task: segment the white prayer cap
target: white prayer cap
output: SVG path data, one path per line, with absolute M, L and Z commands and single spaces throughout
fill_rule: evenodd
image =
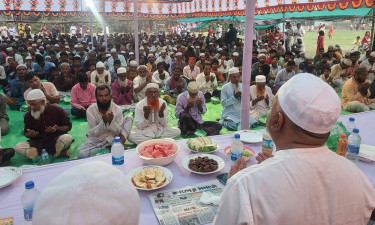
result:
M 42 39 L 38 39 L 37 42 L 40 43 L 42 42 Z
M 92 45 L 92 42 L 87 43 L 90 45 Z
M 126 52 L 124 51 L 120 51 L 120 54 L 126 54 Z
M 281 42 L 281 41 L 277 43 L 279 44 L 284 44 Z
M 44 51 L 44 47 L 42 46 L 41 46 L 38 48 L 42 50 L 43 49 Z
M 210 41 L 209 45 L 213 45 L 212 41 L 211 43 Z
M 370 57 L 375 57 L 375 52 L 371 52 L 370 55 Z
M 46 98 L 43 92 L 39 89 L 35 89 L 31 90 L 28 94 L 26 98 L 26 101 L 37 100 L 43 100 L 43 99 L 45 100 Z
M 342 61 L 345 65 L 349 66 L 352 66 L 352 61 L 349 59 L 345 59 Z
M 52 58 L 50 56 L 46 56 L 45 59 L 49 58 L 50 59 Z
M 197 93 L 199 89 L 198 83 L 196 81 L 192 81 L 191 83 L 190 81 L 187 87 L 188 92 L 193 93 Z
M 166 53 L 166 50 L 161 50 L 161 53 Z
M 99 61 L 98 63 L 97 61 L 96 68 L 104 68 L 105 66 L 103 62 Z
M 13 48 L 11 47 L 6 48 L 7 51 L 10 52 L 8 51 L 13 51 Z
M 222 51 L 223 49 L 222 48 L 218 48 L 218 52 Z
M 310 132 L 320 134 L 324 134 L 329 132 L 339 117 L 341 110 L 341 103 L 337 94 L 334 89 L 321 79 L 311 74 L 305 73 L 301 73 L 295 76 L 294 76 L 280 88 L 277 94 L 280 106 L 291 121 L 301 128 Z
M 111 57 L 111 54 L 107 53 L 106 56 L 107 57 Z
M 148 59 L 150 57 L 154 57 L 154 55 L 152 54 L 148 54 Z
M 32 44 L 32 47 L 36 47 L 38 45 L 36 44 Z
M 236 57 L 240 55 L 239 54 L 238 52 L 234 52 L 233 55 L 234 56 Z
M 266 53 L 267 51 L 264 49 L 262 49 L 258 52 L 262 53 Z
M 133 60 L 132 61 L 131 60 L 129 64 L 131 64 L 129 65 L 135 67 L 139 64 L 134 60 Z
M 127 72 L 126 68 L 122 67 L 119 67 L 117 70 L 117 74 L 127 73 L 125 72 Z
M 14 38 L 14 41 L 18 42 L 16 41 L 20 40 L 18 38 Z
M 129 55 L 134 55 L 134 52 L 130 52 Z
M 159 90 L 159 85 L 155 83 L 149 83 L 146 85 L 146 89 L 145 90 L 149 89 L 150 88 L 155 88 Z
M 238 67 L 231 67 L 233 68 L 229 69 L 228 73 L 230 74 L 228 75 L 237 74 L 235 73 L 240 73 L 240 72 Z
M 167 46 L 164 46 L 163 49 L 166 50 L 167 48 Z
M 182 53 L 181 52 L 177 52 L 176 55 L 177 56 L 182 56 Z
M 197 49 L 198 49 L 201 47 L 199 46 L 194 47 Z
M 54 47 L 59 47 L 59 45 L 57 44 L 55 44 Z
M 257 75 L 255 79 L 256 82 L 259 83 L 266 82 L 266 77 L 263 75 Z
M 24 59 L 27 60 L 32 60 L 32 57 L 30 56 L 28 56 Z
M 144 50 L 144 47 L 142 46 L 138 49 L 140 50 Z
M 114 49 L 114 48 L 109 51 L 112 53 L 118 52 L 116 50 L 116 49 Z
M 302 40 L 302 37 L 297 37 L 297 40 Z
M 265 57 L 266 59 L 266 55 L 262 53 L 258 55 L 259 59 L 261 57 Z
M 200 53 L 199 57 L 205 56 L 205 54 L 204 53 Z
M 172 48 L 173 51 L 177 51 L 177 48 L 175 47 Z
M 40 225 L 51 225 L 64 224 L 77 225 L 100 224 L 138 224 L 140 212 L 140 200 L 136 189 L 124 173 L 118 169 L 103 162 L 95 161 L 93 162 L 84 163 L 69 169 L 51 181 L 39 196 L 35 205 L 33 213 L 33 223 Z
M 16 70 L 21 67 L 27 68 L 26 65 L 23 64 L 19 64 L 16 68 Z
M 313 57 L 311 55 L 309 55 L 305 57 L 307 58 L 305 59 L 313 60 Z
M 72 47 L 77 48 L 78 48 L 78 45 L 77 44 Z

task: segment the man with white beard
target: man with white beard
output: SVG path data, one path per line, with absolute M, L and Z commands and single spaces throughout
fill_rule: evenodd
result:
M 140 144 L 144 141 L 157 137 L 166 138 L 174 138 L 181 133 L 180 129 L 171 127 L 168 127 L 168 109 L 166 103 L 163 99 L 159 98 L 159 85 L 155 83 L 148 83 L 145 88 L 146 92 L 146 97 L 136 105 L 135 114 L 135 128 L 129 136 L 129 141 L 136 144 Z
M 146 86 L 146 85 L 150 83 L 156 83 L 160 89 L 162 86 L 162 84 L 158 82 L 156 78 L 150 73 L 145 65 L 142 65 L 138 67 L 138 75 L 133 81 L 134 93 L 134 98 L 135 102 L 137 102 L 142 100 L 145 98 Z
M 17 153 L 24 155 L 31 159 L 42 154 L 42 150 L 45 149 L 49 155 L 56 157 L 61 156 L 69 156 L 69 152 L 67 151 L 71 144 L 73 139 L 71 135 L 66 133 L 71 130 L 72 125 L 68 116 L 63 109 L 56 105 L 52 104 L 46 104 L 46 98 L 43 92 L 39 89 L 33 89 L 28 94 L 26 98 L 27 103 L 30 107 L 30 111 L 25 114 L 24 121 L 25 125 L 24 130 L 24 135 L 30 140 L 28 141 L 18 143 L 14 148 Z

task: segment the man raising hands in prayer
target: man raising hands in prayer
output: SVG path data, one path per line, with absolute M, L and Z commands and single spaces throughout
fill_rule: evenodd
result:
M 157 137 L 166 138 L 174 138 L 180 134 L 180 130 L 177 128 L 168 127 L 168 109 L 164 100 L 160 98 L 159 89 L 159 85 L 155 83 L 148 83 L 145 88 L 146 92 L 146 97 L 136 105 L 135 116 L 135 129 L 131 133 L 129 137 L 129 141 L 136 144 L 140 144 L 144 141 Z

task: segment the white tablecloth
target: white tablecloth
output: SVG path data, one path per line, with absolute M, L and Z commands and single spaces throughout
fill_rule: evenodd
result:
M 42 191 L 52 179 L 71 167 L 89 161 L 102 161 L 111 165 L 111 155 L 107 154 L 85 159 L 70 161 L 33 168 L 25 169 L 21 178 L 13 184 L 0 190 L 0 218 L 14 217 L 15 225 L 23 224 L 23 211 L 21 201 L 21 196 L 24 191 L 24 183 L 33 179 L 37 188 Z M 230 144 L 233 139 L 231 135 L 221 135 L 212 137 L 212 138 L 220 143 L 221 150 L 213 154 L 224 158 L 226 163 L 225 168 L 221 171 L 211 175 L 201 175 L 191 174 L 181 167 L 181 160 L 191 152 L 185 146 L 186 140 L 182 140 L 178 141 L 181 149 L 175 161 L 166 167 L 173 171 L 174 178 L 171 183 L 163 189 L 180 188 L 214 179 L 220 174 L 229 171 L 230 165 L 228 157 L 224 154 L 223 149 Z M 355 114 L 356 122 L 357 126 L 360 130 L 360 134 L 364 144 L 375 145 L 375 134 L 372 130 L 375 126 L 375 112 Z M 141 209 L 140 224 L 145 225 L 159 224 L 147 196 L 150 192 L 145 191 L 139 191 L 141 203 Z M 121 169 L 126 173 L 132 169 L 144 165 L 134 150 L 129 150 L 125 152 L 125 164 Z M 371 163 L 359 162 L 359 167 L 369 179 L 371 183 L 375 186 L 375 163 Z M 246 144 L 254 149 L 256 153 L 261 152 L 261 143 L 257 144 Z M 248 163 L 248 166 L 258 163 L 253 157 Z M 346 122 L 349 116 L 343 116 L 339 120 Z

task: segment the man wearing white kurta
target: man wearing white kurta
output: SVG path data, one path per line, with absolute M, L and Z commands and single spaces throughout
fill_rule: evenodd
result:
M 120 136 L 122 145 L 124 143 L 129 135 L 131 128 L 133 120 L 131 116 L 127 116 L 123 117 L 121 108 L 112 102 L 111 101 L 111 95 L 110 90 L 108 86 L 100 86 L 95 90 L 96 99 L 97 103 L 92 104 L 87 110 L 86 115 L 87 115 L 88 127 L 87 138 L 80 148 L 78 152 L 78 157 L 83 158 L 91 156 L 98 150 L 110 147 L 113 140 L 115 136 Z
M 91 78 L 91 83 L 97 86 L 98 87 L 104 85 L 111 87 L 111 76 L 109 71 L 105 70 L 105 66 L 103 62 L 99 61 L 96 65 L 96 70 L 92 72 L 90 76 Z
M 329 85 L 314 75 L 303 73 L 293 77 L 279 89 L 278 93 L 275 97 L 271 111 L 267 119 L 267 128 L 276 146 L 276 152 L 273 158 L 270 153 L 259 153 L 257 160 L 261 163 L 245 169 L 247 163 L 241 158 L 235 162 L 228 175 L 228 182 L 221 196 L 220 205 L 214 223 L 216 225 L 231 225 L 244 224 L 251 225 L 270 224 L 274 225 L 289 224 L 317 224 L 321 225 L 338 224 L 367 224 L 372 211 L 375 207 L 375 189 L 355 164 L 343 157 L 329 150 L 325 144 L 331 129 L 339 117 L 341 109 L 339 97 Z
M 162 86 L 162 84 L 157 81 L 155 77 L 150 73 L 145 65 L 142 65 L 138 67 L 138 76 L 134 78 L 133 83 L 134 92 L 133 97 L 134 95 L 134 101 L 137 102 L 142 100 L 145 98 L 146 86 L 146 85 L 150 83 L 154 83 L 158 85 L 160 89 Z
M 263 75 L 257 75 L 255 81 L 256 81 L 256 85 L 252 85 L 250 88 L 250 115 L 256 120 L 258 120 L 270 110 L 270 106 L 272 105 L 273 96 L 272 91 L 270 87 L 266 86 L 266 77 Z
M 168 127 L 168 108 L 165 101 L 159 97 L 159 85 L 155 83 L 148 83 L 146 87 L 146 97 L 136 105 L 135 114 L 135 129 L 131 133 L 129 137 L 129 141 L 136 144 L 139 144 L 147 140 L 158 137 L 165 138 L 174 138 L 179 135 L 181 131 L 177 128 Z

